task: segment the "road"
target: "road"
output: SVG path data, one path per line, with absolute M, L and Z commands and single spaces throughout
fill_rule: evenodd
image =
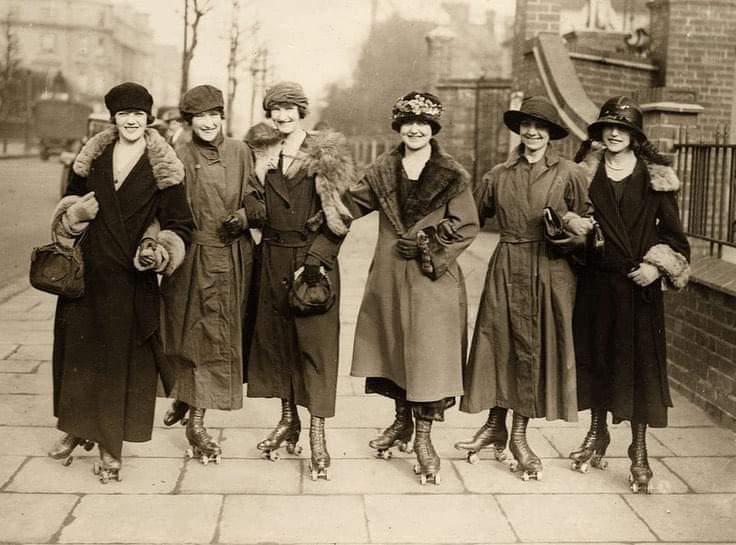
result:
M 61 165 L 56 157 L 52 157 L 47 163 L 37 158 L 9 159 L 0 161 L 0 287 L 11 281 L 28 273 L 30 255 L 33 247 L 49 242 L 50 238 L 49 227 L 51 214 L 59 199 L 59 188 Z

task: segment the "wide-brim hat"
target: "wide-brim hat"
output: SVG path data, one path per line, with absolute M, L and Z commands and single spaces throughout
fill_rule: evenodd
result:
M 433 134 L 437 134 L 441 129 L 440 119 L 444 108 L 439 98 L 430 93 L 413 91 L 403 96 L 397 100 L 392 109 L 392 119 L 391 126 L 393 130 L 398 132 L 403 124 L 414 121 L 426 123 L 431 126 Z
M 548 99 L 542 96 L 534 96 L 523 100 L 520 110 L 509 110 L 505 112 L 503 117 L 505 125 L 512 131 L 518 134 L 520 131 L 520 126 L 522 122 L 531 120 L 542 122 L 548 126 L 551 140 L 561 139 L 565 137 L 569 134 L 568 130 L 563 126 L 556 108 Z
M 627 129 L 631 132 L 634 137 L 641 141 L 648 139 L 643 130 L 643 114 L 638 104 L 628 97 L 624 96 L 617 96 L 606 101 L 601 108 L 598 119 L 588 126 L 588 137 L 597 141 L 602 141 L 602 130 L 605 125 L 613 125 Z

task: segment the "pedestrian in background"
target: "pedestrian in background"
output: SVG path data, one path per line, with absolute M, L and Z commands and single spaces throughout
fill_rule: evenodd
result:
M 580 237 L 592 229 L 587 191 L 587 183 L 583 170 L 571 161 L 560 157 L 549 145 L 550 141 L 566 137 L 568 132 L 561 124 L 555 107 L 544 97 L 531 97 L 522 102 L 521 109 L 504 112 L 504 124 L 520 137 L 521 143 L 508 161 L 495 167 L 483 177 L 476 194 L 480 219 L 497 217 L 501 238 L 490 260 L 465 375 L 465 391 L 460 410 L 473 413 L 489 409 L 488 419 L 471 440 L 457 443 L 456 448 L 468 451 L 468 460 L 473 462 L 478 451 L 491 445 L 497 459 L 503 460 L 506 442 L 523 479 L 542 478 L 542 462 L 527 443 L 526 430 L 530 418 L 562 419 L 575 422 L 577 418 L 576 382 L 572 322 L 576 277 L 568 259 L 549 247 L 544 238 L 543 208 L 551 206 L 563 220 L 567 230 Z M 506 424 L 507 409 L 514 411 L 509 442 Z
M 210 85 L 199 85 L 187 91 L 181 99 L 180 108 L 184 121 L 192 129 L 191 141 L 180 143 L 175 150 L 184 164 L 186 175 L 186 192 L 196 226 L 192 234 L 192 244 L 181 267 L 161 284 L 164 299 L 163 326 L 164 352 L 176 368 L 173 406 L 165 417 L 165 425 L 171 425 L 187 416 L 186 437 L 190 445 L 189 454 L 206 463 L 211 460 L 220 461 L 221 447 L 209 434 L 204 426 L 204 417 L 207 409 L 232 410 L 243 408 L 243 335 L 253 262 L 253 244 L 244 207 L 252 166 L 250 151 L 242 142 L 223 136 L 224 101 L 222 91 Z
M 611 411 L 614 424 L 626 420 L 631 422 L 632 442 L 628 450 L 630 461 L 630 483 L 634 492 L 648 492 L 652 473 L 648 460 L 646 446 L 646 426 L 661 427 L 667 426 L 667 409 L 672 406 L 667 369 L 663 288 L 683 289 L 689 278 L 689 244 L 681 225 L 676 196 L 680 183 L 668 160 L 649 142 L 643 129 L 643 115 L 638 105 L 628 97 L 618 96 L 605 102 L 596 121 L 588 127 L 589 140 L 583 143 L 576 157 L 586 167 L 595 217 L 602 229 L 606 243 L 604 255 L 591 260 L 579 277 L 574 322 L 579 408 L 591 410 L 591 425 L 580 448 L 570 454 L 574 468 L 586 471 L 589 459 L 595 467 L 606 467 L 601 461 L 610 442 L 606 412 Z
M 271 162 L 256 165 L 256 172 L 265 172 L 263 193 L 255 196 L 248 210 L 249 225 L 262 228 L 263 234 L 257 319 L 248 367 L 248 397 L 278 397 L 282 403 L 281 420 L 272 432 L 256 446 L 273 460 L 282 445 L 294 453 L 301 428 L 297 406 L 307 407 L 310 414 L 311 479 L 327 478 L 330 461 L 324 432 L 325 419 L 334 416 L 338 369 L 340 280 L 337 255 L 351 218 L 341 199 L 353 177 L 352 161 L 343 137 L 336 133 L 307 133 L 301 124 L 308 111 L 308 99 L 299 83 L 281 82 L 268 89 L 263 100 L 264 111 L 281 136 L 274 155 L 264 154 Z
M 59 299 L 55 316 L 53 357 L 54 413 L 58 420 L 58 428 L 66 433 L 49 453 L 54 458 L 67 458 L 76 446 L 93 442 L 99 444 L 100 462 L 94 466 L 102 482 L 119 478 L 123 441 L 144 442 L 151 438 L 159 366 L 166 363 L 158 357 L 160 296 L 156 274 L 171 275 L 181 264 L 191 236 L 192 221 L 183 186 L 184 168 L 174 151 L 155 130 L 146 127 L 153 119 L 151 112 L 153 98 L 143 86 L 128 82 L 114 87 L 105 95 L 105 103 L 115 125 L 90 138 L 74 161 L 66 193 L 54 212 L 52 229 L 66 237 L 79 238 L 83 255 L 85 292 L 80 299 Z M 158 226 L 152 239 L 147 230 L 154 223 Z
M 355 218 L 379 210 L 378 239 L 357 321 L 351 375 L 366 377 L 366 392 L 379 394 L 395 400 L 395 421 L 368 445 L 386 459 L 394 445 L 406 451 L 416 423 L 414 447 L 418 462 L 415 468 L 422 484 L 430 480 L 440 484 L 440 459 L 430 439 L 433 421 L 444 421 L 444 412 L 462 392 L 462 369 L 467 349 L 467 305 L 464 278 L 456 259 L 478 234 L 479 226 L 469 175 L 463 167 L 442 149 L 434 137 L 440 131 L 443 106 L 437 97 L 429 93 L 409 92 L 393 105 L 391 126 L 401 136 L 401 145 L 380 156 L 350 191 Z

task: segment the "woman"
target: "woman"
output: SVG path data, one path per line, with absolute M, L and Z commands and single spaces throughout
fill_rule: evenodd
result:
M 243 408 L 243 335 L 253 258 L 253 246 L 243 205 L 252 168 L 249 150 L 243 143 L 222 135 L 224 104 L 222 92 L 211 85 L 201 85 L 188 90 L 181 99 L 180 110 L 184 121 L 191 128 L 192 140 L 178 145 L 176 150 L 185 167 L 187 197 L 193 213 L 195 226 L 191 246 L 181 267 L 161 284 L 165 307 L 163 315 L 164 351 L 175 367 L 174 405 L 165 418 L 165 424 L 170 425 L 184 418 L 187 411 L 186 436 L 190 446 L 188 453 L 206 463 L 211 460 L 220 461 L 221 447 L 208 433 L 204 425 L 204 416 L 207 409 L 230 410 Z
M 246 207 L 250 226 L 263 229 L 257 320 L 247 369 L 249 397 L 279 397 L 283 403 L 280 423 L 257 447 L 271 460 L 278 458 L 276 450 L 285 444 L 291 453 L 295 451 L 301 427 L 296 407 L 302 405 L 310 411 L 311 479 L 327 478 L 330 458 L 326 445 L 324 419 L 334 416 L 338 367 L 340 278 L 337 257 L 340 246 L 348 231 L 350 216 L 341 199 L 353 176 L 353 166 L 342 137 L 334 133 L 307 133 L 301 125 L 308 109 L 308 100 L 299 84 L 283 81 L 266 90 L 263 102 L 264 111 L 281 135 L 272 153 L 258 153 L 255 172 L 265 173 L 263 193 L 252 193 Z M 298 296 L 304 294 L 321 297 L 321 301 L 308 301 Z
M 59 298 L 55 321 L 53 363 L 54 391 L 54 412 L 58 420 L 58 428 L 66 433 L 49 454 L 55 458 L 68 457 L 77 445 L 98 442 L 101 462 L 94 467 L 102 482 L 120 477 L 122 441 L 147 442 L 151 436 L 159 363 L 159 291 L 156 272 L 171 275 L 181 263 L 191 236 L 192 220 L 183 187 L 184 169 L 173 150 L 155 130 L 146 127 L 152 120 L 152 97 L 144 87 L 134 83 L 124 83 L 111 89 L 104 98 L 115 126 L 92 137 L 84 146 L 74 162 L 66 194 L 54 212 L 52 228 L 62 236 L 80 238 L 85 268 L 85 294 L 77 300 Z M 153 222 L 161 226 L 152 239 L 145 231 Z
M 584 217 L 589 211 L 584 173 L 577 165 L 561 157 L 549 147 L 549 141 L 564 138 L 569 133 L 560 123 L 556 108 L 544 97 L 531 97 L 523 102 L 520 110 L 505 111 L 504 122 L 510 130 L 520 135 L 521 143 L 508 161 L 495 167 L 484 176 L 476 195 L 480 219 L 496 216 L 500 230 L 500 240 L 490 260 L 465 376 L 465 393 L 460 410 L 473 413 L 489 408 L 488 419 L 471 440 L 457 443 L 455 448 L 468 450 L 468 461 L 474 462 L 480 449 L 492 445 L 497 459 L 503 460 L 508 436 L 506 425 L 507 409 L 514 410 L 509 448 L 514 459 L 512 467 L 520 469 L 522 479 L 542 478 L 542 462 L 527 444 L 526 429 L 530 418 L 577 420 L 575 365 L 572 332 L 572 316 L 575 293 L 575 275 L 567 259 L 548 247 L 544 240 L 543 209 L 551 206 L 564 220 L 567 230 L 577 235 L 585 235 L 592 227 L 590 220 Z
M 587 470 L 588 460 L 596 467 L 606 467 L 601 461 L 610 442 L 607 426 L 607 412 L 612 411 L 614 422 L 631 421 L 632 441 L 627 454 L 631 460 L 630 483 L 634 492 L 648 492 L 652 472 L 648 463 L 646 444 L 646 426 L 663 427 L 667 425 L 667 408 L 671 406 L 667 373 L 664 312 L 662 289 L 667 286 L 682 290 L 689 278 L 689 245 L 680 223 L 676 195 L 680 184 L 668 160 L 657 152 L 643 132 L 642 114 L 637 104 L 627 97 L 613 97 L 603 105 L 598 120 L 588 127 L 589 140 L 581 147 L 576 160 L 583 160 L 590 179 L 590 197 L 606 241 L 605 255 L 591 261 L 579 278 L 574 322 L 579 408 L 591 409 L 591 426 L 580 448 L 570 454 L 575 469 Z M 603 143 L 603 149 L 591 150 L 591 141 Z
M 440 131 L 441 103 L 437 97 L 428 93 L 411 92 L 399 99 L 392 109 L 392 128 L 400 134 L 402 142 L 396 149 L 380 156 L 350 192 L 358 217 L 379 210 L 379 231 L 377 244 L 357 322 L 351 375 L 366 377 L 366 391 L 394 399 L 396 420 L 369 444 L 381 457 L 388 458 L 393 445 L 405 451 L 417 423 L 414 447 L 418 463 L 415 469 L 423 485 L 428 479 L 440 484 L 440 459 L 432 444 L 430 434 L 433 421 L 444 421 L 444 410 L 455 403 L 455 396 L 462 395 L 462 370 L 467 344 L 467 305 L 464 280 L 456 259 L 478 233 L 479 225 L 468 174 L 462 166 L 445 153 L 433 137 Z

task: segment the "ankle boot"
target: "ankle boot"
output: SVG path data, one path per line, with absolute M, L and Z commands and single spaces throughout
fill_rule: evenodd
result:
M 607 426 L 607 413 L 606 409 L 596 408 L 591 410 L 591 422 L 590 427 L 580 447 L 569 454 L 569 457 L 572 461 L 572 469 L 577 470 L 583 473 L 587 473 L 590 465 L 600 469 L 606 469 L 607 463 L 603 459 L 610 443 L 610 435 Z
M 489 446 L 493 449 L 495 459 L 503 462 L 506 458 L 505 450 L 508 437 L 508 432 L 506 426 L 506 421 L 507 409 L 500 407 L 494 407 L 489 410 L 487 421 L 484 424 L 475 434 L 471 440 L 458 442 L 454 445 L 457 450 L 468 450 L 466 460 L 473 465 L 479 461 L 478 452 Z
M 207 409 L 194 407 L 190 407 L 189 414 L 189 420 L 186 427 L 186 437 L 191 447 L 187 451 L 187 456 L 191 458 L 198 458 L 202 464 L 207 465 L 210 461 L 214 461 L 219 464 L 221 461 L 222 450 L 218 443 L 211 437 L 204 425 L 204 416 Z
M 441 484 L 439 474 L 441 461 L 431 441 L 431 436 L 432 420 L 416 417 L 416 429 L 414 445 L 414 449 L 417 459 L 417 463 L 414 467 L 415 474 L 419 475 L 420 481 L 422 485 L 430 481 L 437 485 Z
M 316 481 L 319 477 L 329 481 L 328 469 L 331 462 L 330 456 L 326 446 L 325 425 L 325 420 L 323 417 L 311 416 L 310 423 L 310 445 L 311 455 L 310 468 L 311 480 Z
M 514 411 L 513 414 L 511 436 L 509 444 L 509 449 L 514 459 L 511 465 L 512 471 L 521 471 L 521 476 L 522 480 L 527 481 L 531 479 L 541 480 L 543 467 L 540 459 L 532 450 L 528 444 L 526 438 L 526 430 L 529 418 Z
M 281 400 L 282 407 L 281 418 L 279 422 L 266 438 L 257 444 L 257 448 L 263 452 L 263 456 L 272 461 L 277 461 L 280 457 L 277 450 L 285 445 L 288 453 L 297 455 L 301 454 L 302 449 L 297 445 L 301 430 L 301 425 L 297 408 L 293 401 L 285 399 Z
M 646 424 L 631 422 L 632 434 L 632 443 L 628 449 L 628 456 L 631 461 L 629 481 L 631 488 L 634 493 L 649 493 L 650 489 L 649 484 L 653 475 L 649 465 L 646 444 Z
M 67 466 L 71 464 L 73 460 L 72 453 L 77 446 L 82 446 L 86 451 L 90 451 L 94 447 L 94 443 L 76 436 L 72 434 L 66 433 L 57 441 L 48 453 L 49 457 L 59 460 L 64 459 L 63 465 Z
M 121 461 L 115 457 L 100 445 L 99 448 L 100 461 L 93 464 L 93 473 L 98 476 L 101 483 L 106 484 L 111 480 L 121 481 L 120 473 L 121 467 Z
M 411 448 L 409 444 L 414 430 L 414 425 L 411 406 L 409 402 L 401 400 L 395 400 L 395 421 L 377 437 L 369 442 L 369 446 L 378 451 L 376 455 L 379 458 L 390 459 L 392 455 L 390 449 L 396 445 L 401 452 L 411 452 Z

